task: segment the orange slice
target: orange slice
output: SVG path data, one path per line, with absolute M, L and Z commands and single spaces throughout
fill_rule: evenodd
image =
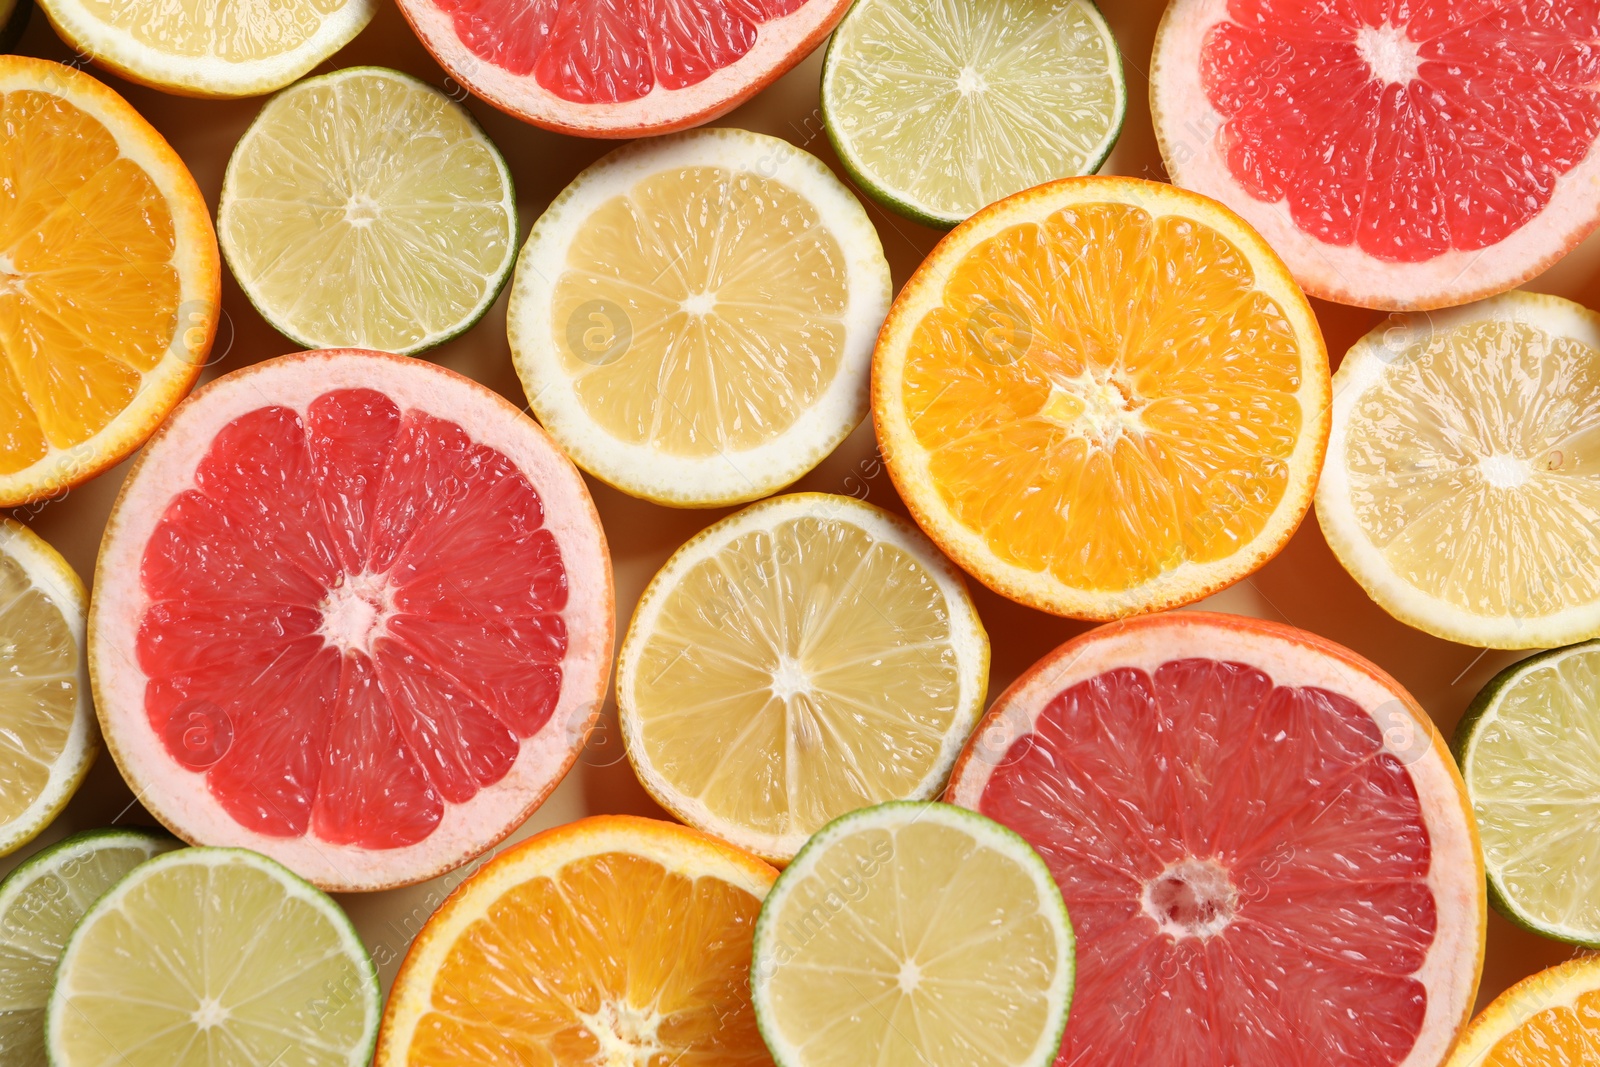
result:
M 210 351 L 220 305 L 220 264 L 206 203 L 182 161 L 158 133 L 115 93 L 88 75 L 60 64 L 18 56 L 0 56 L 0 341 L 0 507 L 46 498 L 98 474 L 136 449 L 194 383 Z
M 754 923 L 778 872 L 756 858 L 694 830 L 663 822 L 626 816 L 599 816 L 546 831 L 503 853 L 465 881 L 424 926 L 396 977 L 380 1033 L 376 1067 L 675 1064 L 685 1067 L 770 1067 L 771 1060 L 756 1028 L 749 983 Z
M 1307 512 L 1329 432 L 1329 373 L 1321 335 L 1308 303 L 1276 255 L 1243 221 L 1214 200 L 1138 179 L 1096 177 L 1062 180 L 1019 193 L 979 213 L 943 240 L 898 296 L 874 355 L 873 406 L 878 435 L 892 478 L 916 519 L 952 558 L 1000 594 L 1056 614 L 1104 620 L 1191 603 L 1252 573 L 1281 549 Z
M 1471 1022 L 1445 1067 L 1576 1067 L 1600 1062 L 1600 957 L 1583 957 L 1533 975 L 1504 992 Z

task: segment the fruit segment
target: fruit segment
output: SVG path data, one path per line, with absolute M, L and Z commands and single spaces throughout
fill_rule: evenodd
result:
M 235 418 L 215 437 L 195 473 L 194 486 L 169 504 L 144 552 L 140 576 L 149 601 L 138 630 L 138 662 L 148 676 L 145 711 L 172 758 L 205 776 L 210 793 L 240 825 L 273 836 L 299 836 L 314 826 L 322 840 L 377 849 L 413 844 L 432 833 L 447 803 L 462 803 L 507 774 L 524 740 L 540 730 L 557 704 L 566 649 L 566 573 L 536 490 L 504 454 L 473 441 L 459 424 L 400 406 L 375 389 L 340 389 L 316 397 L 304 417 L 286 407 L 266 406 Z

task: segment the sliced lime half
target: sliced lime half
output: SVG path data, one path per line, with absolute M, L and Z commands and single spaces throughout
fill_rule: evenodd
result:
M 46 1048 L 53 1067 L 359 1067 L 371 1061 L 381 1005 L 376 968 L 347 917 L 330 898 L 274 861 L 243 849 L 187 848 L 148 860 L 97 902 L 75 929 L 62 956 L 46 1018 Z
M 1600 821 L 1600 640 L 1534 655 L 1501 672 L 1484 688 L 1462 719 L 1454 744 L 1481 835 L 1491 903 L 1516 925 L 1553 939 L 1600 949 L 1600 839 L 1593 830 Z
M 1093 173 L 1102 165 L 1118 137 L 1126 111 L 1126 88 L 1116 40 L 1090 0 L 858 0 L 835 32 L 826 57 L 822 82 L 822 115 L 827 132 L 842 162 L 862 189 L 889 209 L 930 226 L 951 227 L 994 201 L 1050 180 Z

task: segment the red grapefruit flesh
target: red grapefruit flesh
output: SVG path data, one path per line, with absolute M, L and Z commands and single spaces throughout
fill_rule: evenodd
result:
M 1455 767 L 1426 716 L 1397 683 L 1349 651 L 1290 627 L 1228 616 L 1181 612 L 1105 626 L 1060 647 L 997 700 L 957 767 L 946 799 L 989 815 L 1020 833 L 1043 854 L 1063 892 L 1078 936 L 1078 992 L 1057 1064 L 1089 1067 L 1173 1062 L 1198 1067 L 1393 1067 L 1436 1067 L 1466 1022 L 1476 994 L 1485 927 L 1483 867 L 1472 817 Z
M 714 119 L 746 100 L 808 55 L 830 33 L 851 0 L 398 0 L 401 9 L 430 53 L 463 85 L 495 106 L 536 125 L 582 136 L 627 138 L 682 129 Z
M 103 542 L 91 622 L 91 660 L 96 700 L 109 746 L 147 807 L 180 835 L 199 844 L 245 846 L 272 856 L 326 889 L 371 889 L 429 878 L 478 854 L 515 828 L 570 767 L 604 696 L 613 635 L 612 588 L 603 534 L 581 479 L 534 422 L 483 387 L 428 363 L 374 353 L 339 351 L 286 356 L 221 378 L 186 402 L 151 442 L 123 488 Z
M 1246 217 L 1281 254 L 1304 289 L 1315 296 L 1374 308 L 1406 310 L 1451 306 L 1511 289 L 1551 265 L 1600 223 L 1600 39 L 1600 5 L 1581 0 L 1175 0 L 1156 39 L 1151 104 L 1164 157 L 1173 182 L 1220 199 Z

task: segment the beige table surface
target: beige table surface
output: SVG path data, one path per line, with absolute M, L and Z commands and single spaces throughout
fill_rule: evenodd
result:
M 1493 674 L 1520 656 L 1446 643 L 1397 623 L 1369 600 L 1329 551 L 1310 517 L 1282 553 L 1253 577 L 1203 603 L 1204 608 L 1282 620 L 1345 644 L 1382 665 L 1412 691 L 1448 736 L 1468 702 Z M 589 481 L 614 554 L 619 637 L 646 582 L 686 538 L 729 511 L 667 510 Z M 92 68 L 159 129 L 187 162 L 214 212 L 228 155 L 263 101 L 207 101 L 181 98 L 136 86 Z M 515 179 L 523 236 L 545 206 L 577 172 L 614 145 L 542 132 L 471 98 L 468 105 L 506 156 Z M 640 789 L 622 753 L 611 701 L 579 763 L 537 813 L 510 840 L 593 813 L 621 812 L 665 816 Z M 1146 72 L 1162 4 L 1157 0 L 1114 0 L 1103 5 L 1124 53 L 1130 97 L 1126 127 L 1105 171 L 1163 179 L 1149 113 Z M 821 50 L 720 123 L 784 137 L 838 169 L 817 110 Z M 463 875 L 460 870 L 430 883 L 381 893 L 340 897 L 374 954 L 387 987 L 413 933 Z M 1088 627 L 1027 609 L 975 586 L 977 605 L 994 643 L 991 694 L 997 694 L 1037 658 Z M 90 582 L 101 532 L 127 464 L 22 517 Z M 460 97 L 462 93 L 423 50 L 390 0 L 386 0 L 371 26 L 317 72 L 370 63 L 396 67 Z M 73 831 L 113 824 L 150 824 L 110 760 L 103 753 L 82 790 L 54 825 L 24 851 L 0 861 L 0 875 L 29 853 Z M 224 270 L 222 325 L 204 380 L 298 348 L 263 321 Z M 525 404 L 505 338 L 504 296 L 470 332 L 427 355 Z M 903 513 L 904 509 L 877 459 L 871 425 L 864 425 L 795 489 L 850 493 Z M 1519 931 L 1491 912 L 1481 1004 L 1523 976 L 1574 955 L 1568 947 Z M 1528 287 L 1600 306 L 1599 238 L 1589 241 Z M 868 202 L 899 286 L 937 241 L 940 234 L 885 213 Z M 1334 360 L 1383 315 L 1313 301 Z M 37 11 L 16 51 L 66 62 L 74 57 Z

